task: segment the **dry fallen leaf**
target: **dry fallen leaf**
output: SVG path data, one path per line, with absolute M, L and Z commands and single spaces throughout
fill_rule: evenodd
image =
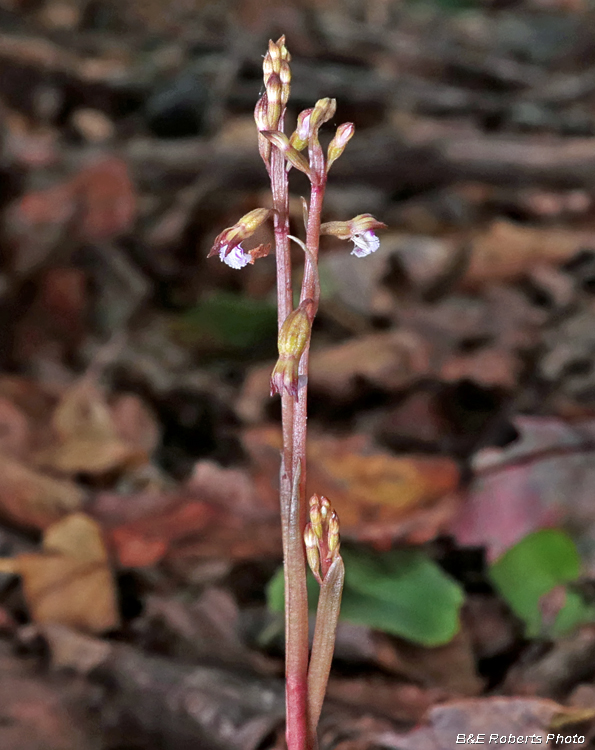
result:
M 456 462 L 444 457 L 416 456 L 397 456 L 373 446 L 368 437 L 360 434 L 346 438 L 311 436 L 308 445 L 308 493 L 317 492 L 328 496 L 339 514 L 342 533 L 353 538 L 383 543 L 399 538 L 419 542 L 433 538 L 448 524 L 459 503 L 454 492 L 458 486 L 460 475 Z M 255 481 L 264 503 L 272 503 L 278 492 L 278 466 L 281 436 L 277 428 L 267 427 L 248 430 L 244 436 L 244 442 L 257 467 Z
M 72 223 L 76 234 L 82 239 L 89 241 L 101 241 L 125 232 L 131 228 L 136 215 L 136 197 L 126 163 L 121 159 L 112 156 L 86 166 L 71 178 L 45 190 L 27 193 L 12 208 L 13 219 L 20 224 L 22 229 L 38 230 L 46 226 L 65 226 Z
M 466 502 L 453 522 L 451 530 L 461 545 L 486 547 L 489 558 L 493 560 L 528 534 L 539 529 L 564 524 L 582 540 L 582 547 L 592 567 L 595 563 L 592 551 L 595 537 L 595 514 L 593 506 L 593 497 L 595 441 L 595 423 L 592 419 L 570 424 L 556 418 L 520 416 L 515 418 L 514 423 L 519 432 L 519 438 L 504 448 L 487 448 L 479 452 L 474 459 L 476 475 L 469 489 Z
M 39 452 L 35 458 L 38 465 L 67 474 L 85 473 L 90 474 L 101 474 L 145 463 L 156 442 L 154 424 L 149 428 L 150 417 L 132 402 L 120 402 L 116 409 L 117 425 L 110 408 L 100 390 L 88 379 L 84 379 L 68 389 L 53 414 L 53 427 L 58 439 L 57 443 Z M 137 424 L 122 425 L 126 411 L 133 416 Z M 132 436 L 140 442 L 133 443 Z
M 278 498 L 260 493 L 245 470 L 222 467 L 212 461 L 204 460 L 197 463 L 194 473 L 185 486 L 178 491 L 165 496 L 148 493 L 117 497 L 113 494 L 99 495 L 95 502 L 93 514 L 110 528 L 109 537 L 121 565 L 125 567 L 140 567 L 152 565 L 165 557 L 172 559 L 247 559 L 260 556 L 278 555 L 281 549 Z
M 62 518 L 67 514 L 78 510 L 82 505 L 85 493 L 71 481 L 55 479 L 28 467 L 9 456 L 0 454 L 0 475 L 3 479 L 0 483 L 0 514 L 15 524 L 37 529 L 43 529 Z
M 463 736 L 468 740 L 471 735 L 475 741 L 478 734 L 483 736 L 481 744 L 490 744 L 490 738 L 500 744 L 507 744 L 508 738 L 512 735 L 514 739 L 524 746 L 531 743 L 531 738 L 536 735 L 535 744 L 547 745 L 546 738 L 551 729 L 552 722 L 560 715 L 571 714 L 574 709 L 568 709 L 552 701 L 543 699 L 496 697 L 491 697 L 449 702 L 431 709 L 423 725 L 406 734 L 393 735 L 390 739 L 394 746 L 404 750 L 451 750 L 456 746 L 457 738 Z M 530 738 L 520 743 L 517 737 Z M 575 743 L 572 747 L 582 747 Z
M 42 552 L 22 554 L 16 557 L 0 561 L 0 571 L 21 575 L 25 597 L 34 621 L 41 623 L 58 623 L 89 632 L 101 632 L 116 627 L 119 621 L 116 592 L 100 527 L 98 523 L 83 513 L 75 513 L 47 528 L 44 535 Z
M 591 247 L 595 238 L 594 232 L 572 230 L 559 227 L 550 228 L 523 226 L 502 220 L 496 220 L 486 230 L 475 237 L 469 266 L 464 281 L 468 286 L 477 286 L 489 281 L 499 281 L 515 279 L 526 273 L 538 262 L 560 263 L 566 260 L 583 247 Z
M 152 515 L 120 526 L 111 531 L 111 540 L 116 550 L 120 565 L 124 567 L 143 567 L 155 564 L 165 556 L 171 546 L 181 539 L 190 538 L 194 535 L 202 535 L 213 516 L 213 510 L 205 503 L 194 500 L 186 503 L 182 502 L 174 503 L 170 508 L 159 514 Z
M 81 682 L 61 680 L 39 668 L 38 663 L 33 663 L 14 653 L 14 645 L 5 640 L 2 644 L 0 655 L 0 704 L 2 708 L 2 720 L 0 724 L 0 747 L 4 750 L 80 750 L 84 748 L 90 750 L 97 747 L 97 725 L 84 713 L 83 704 L 90 694 Z
M 423 337 L 409 331 L 394 330 L 386 332 L 374 333 L 333 346 L 315 350 L 311 353 L 309 383 L 313 390 L 332 395 L 335 400 L 346 400 L 357 394 L 361 381 L 388 390 L 397 390 L 405 387 L 430 372 L 430 352 L 428 343 Z M 254 367 L 248 374 L 236 406 L 239 415 L 247 422 L 254 423 L 263 419 L 265 408 L 270 400 L 270 377 L 274 363 Z
M 29 447 L 31 438 L 29 421 L 26 415 L 12 401 L 7 398 L 0 396 L 0 451 L 6 454 L 21 458 L 25 456 Z

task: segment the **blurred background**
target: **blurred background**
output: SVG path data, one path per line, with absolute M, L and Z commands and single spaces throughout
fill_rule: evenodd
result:
M 285 34 L 292 59 L 292 91 L 287 117 L 290 132 L 300 111 L 326 95 L 337 99 L 337 114 L 326 130 L 327 143 L 339 123 L 353 121 L 356 134 L 330 172 L 323 222 L 369 213 L 387 224 L 378 252 L 361 260 L 350 255 L 351 244 L 323 236 L 320 255 L 321 303 L 312 338 L 308 491 L 327 494 L 339 513 L 347 577 L 335 661 L 321 727 L 321 750 L 452 750 L 458 733 L 573 737 L 573 747 L 593 746 L 595 689 L 595 8 L 589 0 L 250 0 L 219 2 L 192 0 L 0 0 L 0 717 L 2 750 L 281 750 L 283 746 L 283 638 L 280 524 L 278 518 L 279 400 L 269 398 L 269 379 L 276 355 L 275 263 L 271 255 L 238 272 L 207 256 L 216 235 L 255 207 L 271 205 L 266 173 L 258 154 L 253 108 L 262 89 L 262 59 L 268 40 Z M 307 182 L 293 169 L 290 176 L 292 234 L 304 237 L 300 196 L 307 195 Z M 293 256 L 296 289 L 304 267 L 301 250 Z M 273 241 L 270 228 L 262 227 L 254 243 Z

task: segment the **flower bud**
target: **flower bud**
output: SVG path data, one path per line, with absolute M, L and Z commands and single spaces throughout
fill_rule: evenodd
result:
M 258 131 L 268 130 L 268 116 L 267 112 L 268 106 L 268 102 L 267 93 L 265 92 L 258 100 L 254 112 L 254 117 Z
M 308 562 L 317 580 L 322 584 L 332 564 L 339 556 L 340 541 L 339 530 L 339 522 L 337 514 L 326 497 L 315 494 L 310 498 L 309 511 L 310 521 L 306 524 L 304 538 Z
M 289 314 L 281 327 L 278 336 L 278 344 L 279 358 L 276 364 L 271 377 L 271 394 L 280 393 L 284 389 L 297 399 L 298 393 L 298 366 L 302 355 L 310 338 L 314 303 L 312 299 L 306 299 L 294 310 Z
M 281 60 L 280 67 L 279 76 L 282 86 L 281 100 L 284 107 L 286 105 L 290 94 L 291 72 L 289 64 L 286 60 Z
M 268 51 L 264 58 L 263 63 L 263 78 L 266 87 L 266 85 L 270 76 L 275 72 L 274 65 L 273 61 Z
M 319 583 L 323 583 L 320 577 L 320 556 L 318 546 L 318 540 L 310 524 L 306 524 L 304 535 L 304 540 L 306 552 L 306 557 L 310 568 Z
M 316 134 L 321 126 L 332 118 L 336 111 L 336 99 L 325 98 L 317 101 L 313 109 L 310 122 L 310 130 L 311 134 Z
M 281 60 L 289 62 L 291 60 L 291 56 L 287 49 L 285 45 L 286 40 L 284 34 L 277 40 L 276 44 L 280 51 Z
M 267 101 L 267 110 L 268 130 L 274 130 L 277 128 L 281 114 L 282 108 L 282 91 L 283 87 L 280 77 L 277 73 L 272 73 L 269 78 L 266 85 Z
M 329 554 L 332 560 L 336 557 L 338 553 L 340 545 L 339 526 L 339 520 L 336 511 L 333 510 L 330 515 L 328 521 L 328 542 L 327 540 Z
M 327 172 L 336 159 L 342 154 L 348 142 L 354 134 L 354 129 L 355 127 L 353 123 L 344 123 L 337 128 L 335 136 L 329 144 L 327 152 Z
M 296 129 L 290 138 L 290 145 L 299 151 L 302 151 L 308 143 L 310 132 L 310 119 L 313 109 L 310 108 L 302 111 L 298 116 Z
M 322 516 L 320 506 L 320 498 L 315 493 L 310 500 L 309 514 L 311 527 L 318 539 L 322 538 L 323 529 L 322 522 Z
M 272 130 L 262 132 L 263 136 L 282 152 L 289 163 L 296 168 L 310 176 L 310 168 L 307 160 L 301 153 L 291 146 L 289 140 L 286 135 L 278 131 Z
M 278 43 L 276 43 L 269 39 L 268 54 L 272 62 L 274 71 L 279 73 L 279 65 L 282 58 L 281 53 L 281 49 Z

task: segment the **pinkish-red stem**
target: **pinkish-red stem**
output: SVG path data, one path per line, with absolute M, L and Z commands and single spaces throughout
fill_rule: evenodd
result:
M 300 527 L 302 534 L 307 520 L 306 516 L 307 512 L 305 492 L 306 484 L 306 468 L 307 408 L 307 386 L 310 342 L 309 341 L 300 359 L 299 372 L 299 381 L 301 385 L 298 389 L 298 398 L 294 405 L 293 426 L 293 443 L 294 461 L 301 461 L 303 468 L 300 479 Z M 306 242 L 310 257 L 317 263 L 319 246 L 322 207 L 326 185 L 325 181 L 319 185 L 312 185 L 308 218 Z M 300 301 L 310 298 L 318 301 L 319 294 L 317 269 L 313 268 L 309 257 L 306 257 L 305 270 L 300 297 Z
M 306 498 L 306 448 L 307 426 L 307 384 L 309 357 L 309 341 L 300 361 L 299 372 L 298 398 L 293 405 L 293 428 L 292 445 L 294 466 L 300 466 L 299 476 L 295 477 L 294 490 L 295 513 L 291 514 L 289 534 L 291 539 L 299 539 L 299 545 L 294 546 L 293 557 L 297 565 L 285 573 L 286 588 L 289 579 L 295 577 L 293 584 L 303 590 L 305 599 L 298 604 L 296 595 L 296 604 L 299 608 L 299 624 L 295 625 L 295 636 L 287 630 L 288 602 L 291 611 L 293 595 L 286 599 L 286 637 L 296 637 L 295 649 L 299 651 L 299 680 L 290 683 L 287 670 L 288 712 L 288 723 L 287 736 L 288 750 L 314 750 L 317 746 L 316 736 L 309 726 L 307 710 L 308 622 L 305 557 L 303 538 L 307 515 Z M 312 186 L 307 228 L 306 244 L 308 251 L 300 298 L 300 302 L 309 298 L 318 302 L 319 295 L 317 267 L 313 269 L 311 259 L 317 264 L 322 206 L 325 188 L 324 184 Z M 301 713 L 301 700 L 306 700 L 303 713 L 305 724 L 299 719 L 299 736 L 293 737 L 289 724 L 289 705 L 295 699 Z M 297 718 L 298 708 L 296 704 L 295 713 Z M 306 682 L 302 683 L 304 673 Z M 293 695 L 289 699 L 289 690 Z
M 305 470 L 303 462 L 297 464 L 293 444 L 294 398 L 283 389 L 281 395 L 283 447 L 283 456 L 280 480 L 280 493 L 284 557 L 285 599 L 286 667 L 286 737 L 288 750 L 311 750 L 308 737 L 307 696 L 308 647 L 308 611 L 305 566 L 305 558 L 300 520 L 301 511 L 297 486 L 293 490 L 293 476 L 295 471 Z M 283 154 L 273 146 L 271 156 L 271 176 L 273 200 L 275 211 L 275 237 L 277 272 L 278 323 L 279 329 L 293 308 L 290 247 L 289 243 L 288 180 Z

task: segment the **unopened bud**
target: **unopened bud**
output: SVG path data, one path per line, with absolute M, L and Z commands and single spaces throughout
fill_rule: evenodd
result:
M 343 152 L 347 144 L 353 135 L 355 127 L 353 123 L 344 123 L 337 128 L 335 136 L 329 144 L 327 152 L 327 173 L 333 163 Z
M 314 302 L 310 299 L 306 299 L 294 310 L 288 315 L 279 332 L 278 339 L 279 355 L 301 357 L 309 338 L 311 330 L 313 306 Z
M 299 151 L 302 151 L 308 143 L 310 131 L 310 120 L 313 110 L 312 108 L 301 111 L 298 116 L 296 129 L 290 138 L 290 145 Z
M 286 40 L 284 34 L 277 40 L 276 44 L 280 51 L 281 59 L 288 62 L 291 60 L 291 56 L 287 49 L 285 45 Z
M 275 72 L 274 68 L 274 64 L 272 59 L 268 51 L 264 58 L 263 63 L 263 77 L 265 85 L 266 85 L 270 76 Z
M 322 584 L 333 563 L 339 556 L 340 541 L 339 530 L 339 522 L 337 514 L 326 497 L 315 494 L 310 498 L 309 509 L 310 520 L 305 527 L 304 540 L 308 562 L 317 580 Z
M 287 317 L 278 334 L 278 344 L 279 358 L 276 364 L 271 377 L 271 394 L 280 393 L 284 389 L 297 399 L 298 393 L 298 366 L 302 355 L 310 338 L 314 303 L 312 299 L 306 299 L 293 311 Z
M 282 58 L 281 53 L 281 49 L 278 43 L 276 43 L 269 39 L 268 54 L 272 61 L 273 67 L 276 73 L 279 71 L 279 65 Z
M 318 540 L 309 523 L 307 524 L 304 533 L 304 540 L 306 552 L 306 557 L 310 568 L 317 580 L 321 583 L 320 572 L 320 557 L 318 545 Z
M 277 128 L 281 114 L 282 108 L 282 102 L 283 86 L 280 77 L 277 73 L 272 73 L 269 78 L 266 85 L 267 101 L 267 109 L 268 129 L 273 130 Z
M 320 506 L 320 498 L 316 494 L 311 497 L 309 510 L 310 524 L 313 531 L 319 540 L 322 538 L 323 529 L 322 522 L 322 516 Z
M 261 133 L 266 138 L 285 155 L 285 157 L 290 164 L 310 176 L 310 167 L 305 157 L 291 145 L 286 135 L 278 131 L 272 130 Z
M 336 99 L 325 98 L 317 101 L 311 115 L 310 125 L 311 133 L 317 133 L 318 129 L 326 122 L 332 119 L 336 111 Z
M 267 93 L 265 92 L 258 100 L 254 112 L 254 117 L 258 131 L 268 130 L 268 116 L 267 112 L 268 106 L 268 102 Z
M 291 73 L 289 63 L 285 60 L 281 60 L 280 67 L 279 76 L 282 86 L 282 92 L 281 97 L 282 105 L 285 106 L 289 98 L 290 93 Z
M 337 555 L 340 545 L 339 524 L 339 520 L 336 512 L 333 510 L 330 515 L 328 521 L 328 542 L 327 540 L 329 554 L 332 559 Z

